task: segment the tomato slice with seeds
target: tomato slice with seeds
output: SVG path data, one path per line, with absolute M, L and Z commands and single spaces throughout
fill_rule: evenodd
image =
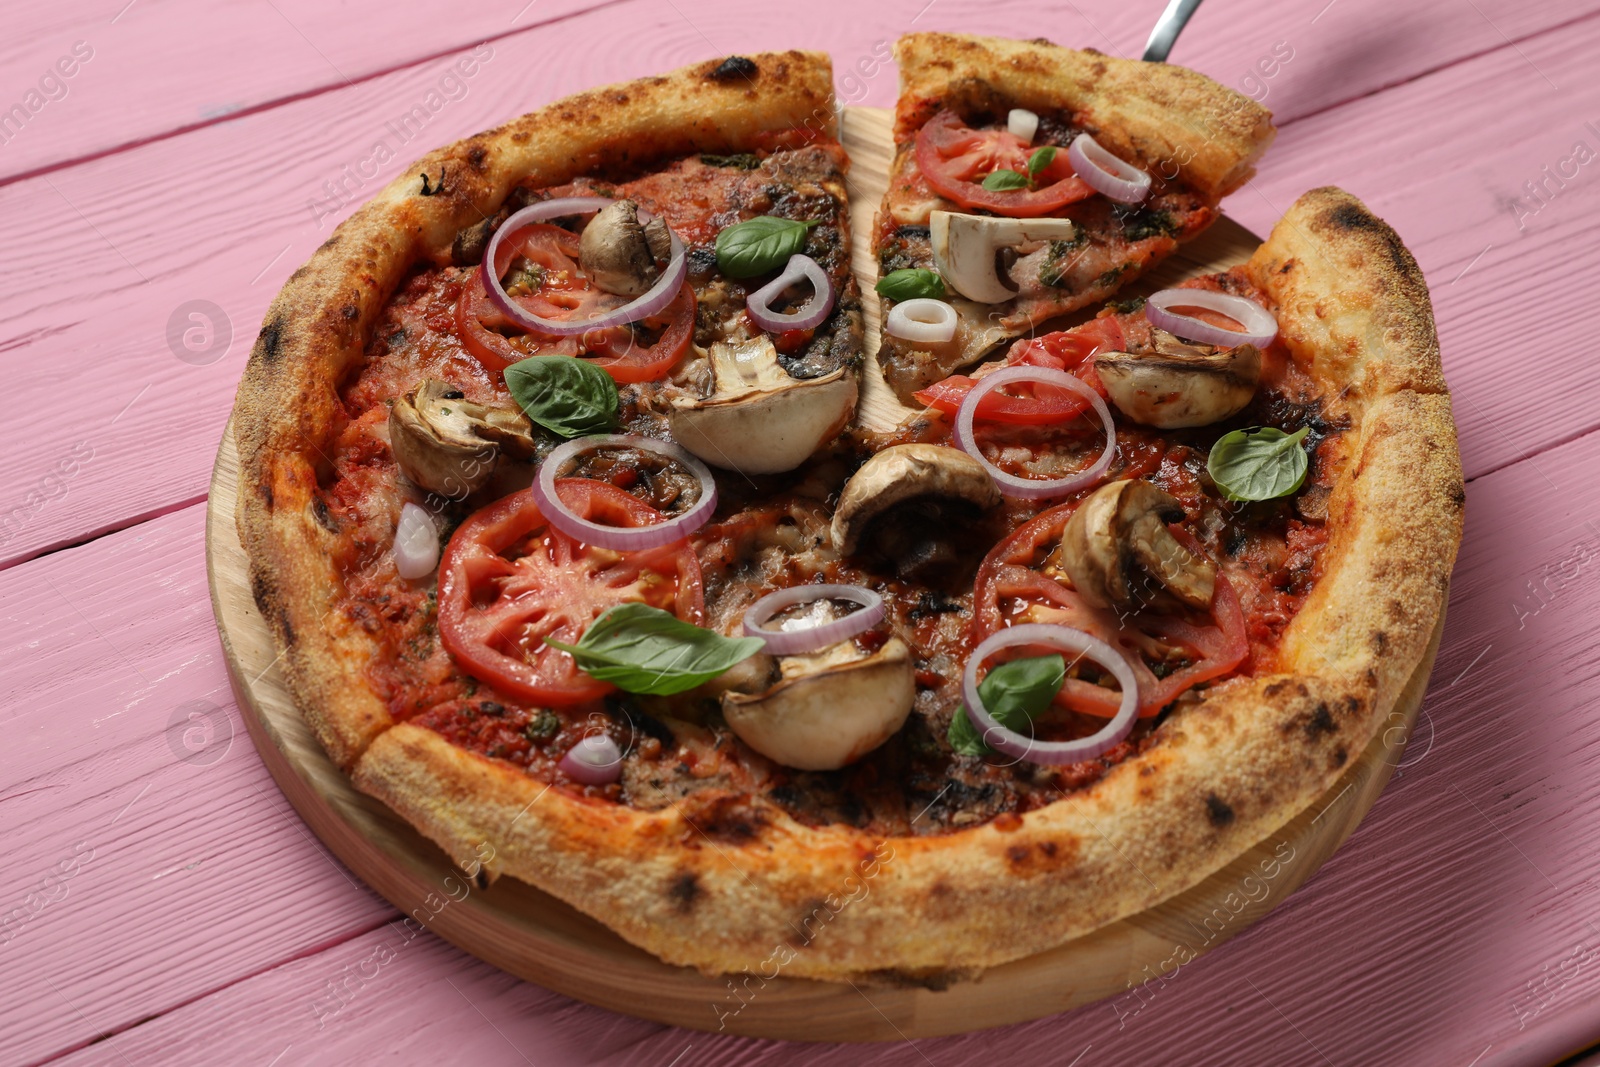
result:
M 597 356 L 596 362 L 620 383 L 655 380 L 665 376 L 682 358 L 692 339 L 696 307 L 693 291 L 687 280 L 673 301 L 658 314 L 627 326 L 609 327 L 571 336 L 554 336 L 526 330 L 508 318 L 489 297 L 480 265 L 462 290 L 455 317 L 463 346 L 490 371 L 499 373 L 514 362 L 540 355 Z M 553 224 L 533 223 L 508 236 L 497 249 L 495 268 L 502 279 L 519 256 L 539 270 L 537 289 L 512 294 L 513 299 L 531 313 L 547 319 L 588 318 L 622 306 L 630 299 L 595 288 L 579 268 L 579 236 Z
M 1139 717 L 1151 718 L 1192 686 L 1225 675 L 1243 662 L 1249 650 L 1244 618 L 1236 593 L 1224 575 L 1218 573 L 1208 622 L 1150 611 L 1125 616 L 1089 605 L 1069 586 L 1035 568 L 1055 546 L 1079 502 L 1072 502 L 1047 510 L 1017 529 L 990 552 L 978 571 L 974 595 L 974 644 L 1017 622 L 1046 622 L 1068 626 L 1094 635 L 1124 652 L 1139 682 Z M 1055 702 L 1071 710 L 1110 719 L 1118 710 L 1119 694 L 1085 679 L 1068 677 Z M 1174 525 L 1171 533 L 1194 552 L 1201 548 L 1188 532 Z M 1159 676 L 1151 665 L 1166 665 L 1166 673 Z
M 581 673 L 570 655 L 544 644 L 544 637 L 574 644 L 600 613 L 621 603 L 640 602 L 671 612 L 688 623 L 700 624 L 704 617 L 702 578 L 698 560 L 687 540 L 645 551 L 621 553 L 588 546 L 550 528 L 530 490 L 520 491 L 478 510 L 459 526 L 448 544 L 439 568 L 438 619 L 441 642 L 463 671 L 507 694 L 540 704 L 562 706 L 599 698 L 615 688 Z M 663 514 L 618 487 L 591 479 L 567 478 L 555 481 L 559 499 L 582 518 L 623 527 L 641 527 L 661 521 Z
M 1094 190 L 1077 176 L 1063 147 L 1058 149 L 1050 165 L 1035 176 L 1034 188 L 989 191 L 981 182 L 997 170 L 1011 170 L 1027 175 L 1029 158 L 1037 148 L 1004 129 L 975 129 L 966 125 L 954 112 L 944 109 L 927 122 L 916 135 L 916 165 L 934 191 L 964 208 L 977 208 L 1012 217 L 1039 217 L 1093 195 Z
M 967 394 L 983 375 L 1008 366 L 1038 366 L 1071 372 L 1105 396 L 1092 359 L 1101 352 L 1119 350 L 1125 342 L 1121 328 L 1114 316 L 1106 315 L 1074 329 L 1017 341 L 1008 352 L 1004 363 L 994 363 L 975 376 L 955 374 L 913 394 L 922 404 L 954 417 Z M 1057 423 L 1081 414 L 1088 405 L 1082 395 L 1046 385 L 1033 385 L 1029 396 L 1011 395 L 996 389 L 979 401 L 975 417 L 1013 425 L 1043 425 Z

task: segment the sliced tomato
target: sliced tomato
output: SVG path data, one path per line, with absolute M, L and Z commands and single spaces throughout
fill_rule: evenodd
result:
M 691 623 L 700 624 L 704 616 L 702 578 L 697 556 L 686 540 L 640 552 L 621 553 L 588 546 L 550 528 L 530 490 L 519 491 L 479 510 L 459 526 L 443 554 L 439 572 L 438 617 L 441 642 L 463 671 L 505 693 L 540 704 L 566 705 L 598 698 L 615 688 L 579 672 L 571 656 L 544 643 L 546 637 L 574 644 L 599 614 L 620 603 L 641 602 L 666 610 Z M 557 479 L 556 491 L 562 502 L 583 518 L 620 527 L 639 527 L 662 521 L 661 513 L 619 488 L 598 480 Z
M 1035 176 L 1035 188 L 995 191 L 983 188 L 982 181 L 997 170 L 1012 170 L 1025 175 L 1035 147 L 1003 129 L 972 129 L 953 112 L 944 109 L 919 129 L 916 141 L 917 166 L 935 192 L 965 208 L 977 208 L 1012 217 L 1039 217 L 1091 196 L 1094 190 L 1077 177 L 1065 150 L 1060 148 L 1049 166 Z
M 696 304 L 692 289 L 687 283 L 667 309 L 638 323 L 646 334 L 660 330 L 658 339 L 650 343 L 633 328 L 622 326 L 592 330 L 580 335 L 554 336 L 526 330 L 508 318 L 488 296 L 481 265 L 463 288 L 457 307 L 457 328 L 465 348 L 489 370 L 502 373 L 511 363 L 539 355 L 600 356 L 597 362 L 619 382 L 638 382 L 662 378 L 682 357 L 692 339 Z M 542 281 L 535 292 L 517 294 L 512 298 L 529 312 L 547 319 L 588 318 L 624 305 L 629 299 L 594 288 L 578 266 L 579 237 L 561 227 L 535 222 L 506 237 L 497 250 L 495 267 L 502 278 L 518 256 L 543 269 Z
M 1007 366 L 1038 366 L 1071 372 L 1105 396 L 1105 392 L 1094 369 L 1093 357 L 1101 352 L 1120 349 L 1124 338 L 1117 320 L 1108 314 L 1069 331 L 1058 332 L 1016 342 L 1008 352 L 1004 364 L 995 363 L 975 376 L 953 375 L 913 394 L 923 404 L 953 417 L 967 394 L 984 374 Z M 1014 425 L 1042 425 L 1060 422 L 1082 413 L 1088 402 L 1079 394 L 1045 385 L 1033 385 L 1029 396 L 1010 395 L 997 390 L 988 394 L 977 404 L 976 417 Z
M 1229 673 L 1245 659 L 1249 649 L 1243 614 L 1235 590 L 1222 574 L 1218 574 L 1208 623 L 1150 611 L 1125 616 L 1089 605 L 1071 587 L 1035 569 L 1057 542 L 1079 502 L 1070 502 L 1042 512 L 997 545 L 979 568 L 974 591 L 974 644 L 1017 622 L 1032 621 L 1062 624 L 1091 634 L 1124 651 L 1138 681 L 1140 718 L 1153 717 L 1190 687 Z M 1068 678 L 1055 702 L 1070 710 L 1108 718 L 1115 715 L 1121 699 L 1115 691 L 1083 679 Z M 1181 665 L 1158 677 L 1148 656 L 1158 645 L 1181 653 Z M 1173 526 L 1172 534 L 1193 551 L 1201 550 L 1188 531 Z

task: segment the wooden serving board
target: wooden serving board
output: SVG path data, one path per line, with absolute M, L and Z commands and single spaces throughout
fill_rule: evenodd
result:
M 1404 742 L 1422 699 L 1444 621 L 1385 729 L 1320 800 L 1219 872 L 1171 899 L 1042 954 L 991 969 L 981 979 L 938 991 L 830 983 L 782 977 L 770 981 L 735 1014 L 727 980 L 664 964 L 575 909 L 511 877 L 479 890 L 433 845 L 382 804 L 358 792 L 317 743 L 285 688 L 271 632 L 255 606 L 234 518 L 239 464 L 230 423 L 218 453 L 210 487 L 206 539 L 210 590 L 225 659 L 244 721 L 267 768 L 296 810 L 328 848 L 384 898 L 453 944 L 497 967 L 556 991 L 616 1011 L 694 1029 L 806 1041 L 874 1041 L 937 1036 L 1031 1020 L 1107 997 L 1126 997 L 1124 1012 L 1138 1009 L 1134 987 L 1224 942 L 1260 919 L 1304 882 L 1354 830 L 1402 758 Z M 890 147 L 888 112 L 847 108 L 843 140 L 854 161 L 851 183 L 858 277 L 876 277 L 868 245 L 873 212 L 886 183 Z M 1225 218 L 1150 281 L 1153 285 L 1238 263 L 1260 242 Z M 905 413 L 869 362 L 862 404 L 866 419 L 893 422 Z M 876 331 L 877 297 L 867 290 L 867 316 Z

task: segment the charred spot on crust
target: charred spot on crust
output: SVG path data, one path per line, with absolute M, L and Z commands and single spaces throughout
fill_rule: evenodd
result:
M 281 355 L 280 348 L 282 341 L 283 327 L 281 321 L 275 319 L 264 324 L 258 336 L 257 343 L 257 349 L 262 358 L 269 362 L 275 362 Z
M 348 304 L 341 308 L 340 315 L 347 321 L 354 321 L 358 318 L 360 313 L 358 308 L 352 304 Z
M 749 79 L 754 77 L 758 72 L 757 64 L 753 60 L 742 56 L 734 55 L 728 57 L 709 73 L 708 77 L 712 80 L 722 82 L 741 77 Z
M 1348 758 L 1348 754 L 1347 750 L 1344 746 L 1339 746 L 1332 755 L 1330 762 L 1335 769 L 1344 766 Z
M 687 811 L 683 816 L 710 840 L 743 845 L 756 840 L 768 823 L 766 816 L 759 810 L 747 804 L 743 798 L 735 796 L 722 796 L 714 799 L 694 812 L 692 818 Z
M 1337 726 L 1326 703 L 1319 703 L 1307 722 L 1305 728 L 1305 732 L 1308 738 L 1314 741 L 1323 735 L 1337 732 Z
M 668 889 L 668 895 L 675 903 L 678 910 L 682 912 L 690 912 L 703 893 L 696 874 L 692 872 L 684 872 L 674 879 Z
M 1215 794 L 1207 794 L 1206 800 L 1207 816 L 1213 826 L 1220 829 L 1231 824 L 1235 818 L 1235 813 L 1232 807 Z
M 1265 688 L 1264 693 L 1268 698 L 1277 698 L 1292 687 L 1296 688 L 1299 696 L 1303 698 L 1310 694 L 1304 684 L 1290 680 L 1282 680 L 1270 684 Z
M 1048 873 L 1070 863 L 1075 857 L 1075 849 L 1069 848 L 1063 849 L 1058 842 L 1051 840 L 1009 846 L 1006 850 L 1006 860 L 1008 867 L 1013 874 L 1025 874 Z
M 1383 224 L 1360 206 L 1354 203 L 1343 203 L 1330 210 L 1327 218 L 1334 225 L 1348 230 L 1382 232 Z
M 1381 655 L 1386 651 L 1387 643 L 1387 636 L 1385 632 L 1381 631 L 1376 631 L 1372 636 L 1371 640 L 1375 653 Z
M 1464 485 L 1458 483 L 1453 485 L 1449 493 L 1449 499 L 1454 507 L 1458 510 L 1464 508 L 1466 497 Z
M 469 150 L 467 156 L 468 164 L 475 170 L 479 171 L 483 170 L 487 157 L 487 151 L 480 145 L 473 145 Z

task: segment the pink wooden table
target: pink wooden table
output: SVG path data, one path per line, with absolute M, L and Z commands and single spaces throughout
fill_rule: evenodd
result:
M 757 4 L 664 0 L 540 0 L 436 6 L 302 0 L 62 0 L 11 7 L 0 48 L 0 366 L 6 387 L 0 444 L 0 1062 L 21 1064 L 450 1062 L 667 1065 L 814 1062 L 861 1064 L 1551 1064 L 1600 1042 L 1600 486 L 1600 365 L 1589 315 L 1600 310 L 1600 7 L 1582 0 L 1210 0 L 1172 55 L 1271 105 L 1283 131 L 1261 174 L 1228 209 L 1261 233 L 1303 189 L 1333 182 L 1355 191 L 1399 230 L 1431 281 L 1469 482 L 1468 527 L 1433 685 L 1404 764 L 1362 828 L 1305 889 L 1258 927 L 1140 995 L 984 1035 L 845 1049 L 718 1038 L 611 1015 L 509 978 L 427 934 L 408 940 L 395 912 L 334 861 L 285 804 L 252 749 L 231 701 L 206 593 L 201 526 L 208 471 L 248 349 L 269 297 L 337 222 L 421 151 L 581 88 L 738 51 L 797 46 L 830 50 L 845 103 L 891 104 L 893 70 L 860 75 L 855 62 L 908 28 L 979 30 L 1137 54 L 1161 0 L 887 0 Z

